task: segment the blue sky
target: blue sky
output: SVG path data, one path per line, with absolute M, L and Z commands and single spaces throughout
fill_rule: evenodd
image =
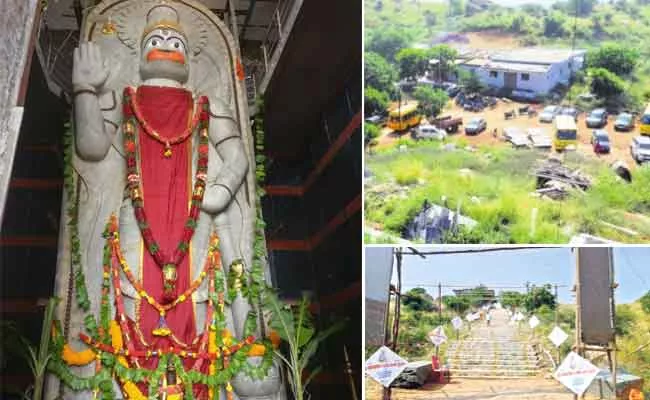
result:
M 444 255 L 430 255 L 425 259 L 415 256 L 404 256 L 403 267 L 403 291 L 416 287 L 424 287 L 436 298 L 438 281 L 445 285 L 471 287 L 480 284 L 495 288 L 498 292 L 502 290 L 514 290 L 525 291 L 526 282 L 538 285 L 549 283 L 561 285 L 558 292 L 561 303 L 574 303 L 571 289 L 574 283 L 575 271 L 575 259 L 570 248 L 542 248 L 484 253 Z M 650 247 L 626 247 L 614 249 L 615 280 L 620 285 L 616 292 L 616 303 L 628 303 L 636 300 L 650 289 Z M 455 250 L 448 247 L 440 248 L 425 248 L 431 251 L 444 251 Z M 453 288 L 443 288 L 443 294 L 452 294 Z M 514 288 L 498 289 L 497 286 Z

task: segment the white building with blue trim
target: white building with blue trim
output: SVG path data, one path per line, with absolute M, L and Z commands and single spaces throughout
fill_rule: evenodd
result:
M 572 76 L 584 67 L 585 50 L 557 49 L 525 48 L 490 53 L 484 52 L 465 52 L 456 60 L 456 64 L 459 69 L 475 73 L 486 86 L 495 89 L 523 90 L 531 92 L 537 95 L 545 95 L 558 85 L 568 85 Z M 430 63 L 433 71 L 438 61 L 434 59 Z

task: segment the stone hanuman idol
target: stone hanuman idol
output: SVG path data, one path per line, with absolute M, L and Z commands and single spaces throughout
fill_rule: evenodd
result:
M 271 342 L 263 337 L 264 326 L 247 327 L 259 319 L 245 292 L 252 259 L 255 199 L 252 146 L 237 49 L 222 22 L 201 4 L 191 1 L 166 2 L 153 0 L 135 1 L 104 0 L 86 17 L 80 45 L 75 51 L 73 68 L 75 149 L 77 243 L 70 244 L 68 226 L 62 236 L 56 287 L 58 296 L 67 300 L 56 313 L 63 326 L 55 335 L 62 344 L 63 371 L 48 380 L 47 398 L 82 398 L 105 397 L 112 391 L 127 398 L 200 398 L 283 399 L 278 367 L 273 360 Z M 71 282 L 82 278 L 90 304 L 76 304 Z M 79 264 L 83 274 L 71 276 L 70 265 Z M 89 316 L 97 326 L 88 325 Z

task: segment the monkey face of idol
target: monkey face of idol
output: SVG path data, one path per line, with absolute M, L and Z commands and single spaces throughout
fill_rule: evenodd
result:
M 187 82 L 189 75 L 188 48 L 188 42 L 180 26 L 178 14 L 173 8 L 165 6 L 157 6 L 152 9 L 147 16 L 147 25 L 143 33 L 141 48 L 140 73 L 142 80 L 155 79 L 169 79 L 183 84 Z

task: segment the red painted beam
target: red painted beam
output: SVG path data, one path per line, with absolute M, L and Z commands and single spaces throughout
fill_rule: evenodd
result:
M 0 239 L 0 246 L 5 247 L 41 247 L 56 248 L 58 243 L 58 238 L 55 236 L 2 236 Z
M 354 215 L 361 209 L 361 195 L 358 195 L 340 212 L 334 217 L 318 232 L 310 238 L 302 240 L 293 240 L 271 239 L 267 241 L 267 249 L 272 250 L 303 251 L 311 251 L 320 245 L 322 241 L 335 231 L 338 227 L 344 223 Z
M 15 178 L 10 181 L 10 188 L 23 188 L 30 189 L 45 190 L 58 189 L 62 187 L 63 183 L 62 179 L 41 179 L 19 178 Z
M 310 174 L 302 185 L 295 186 L 275 185 L 267 185 L 265 188 L 266 194 L 272 196 L 288 196 L 299 197 L 305 194 L 323 172 L 327 166 L 329 166 L 334 158 L 348 141 L 357 128 L 361 127 L 361 112 L 357 112 L 353 117 L 336 140 L 330 147 L 323 157 L 320 159 L 315 168 Z
M 336 309 L 355 299 L 360 299 L 362 294 L 362 289 L 361 282 L 358 281 L 338 292 L 322 297 L 318 303 L 312 303 L 310 306 L 310 311 L 316 314 L 326 310 Z

